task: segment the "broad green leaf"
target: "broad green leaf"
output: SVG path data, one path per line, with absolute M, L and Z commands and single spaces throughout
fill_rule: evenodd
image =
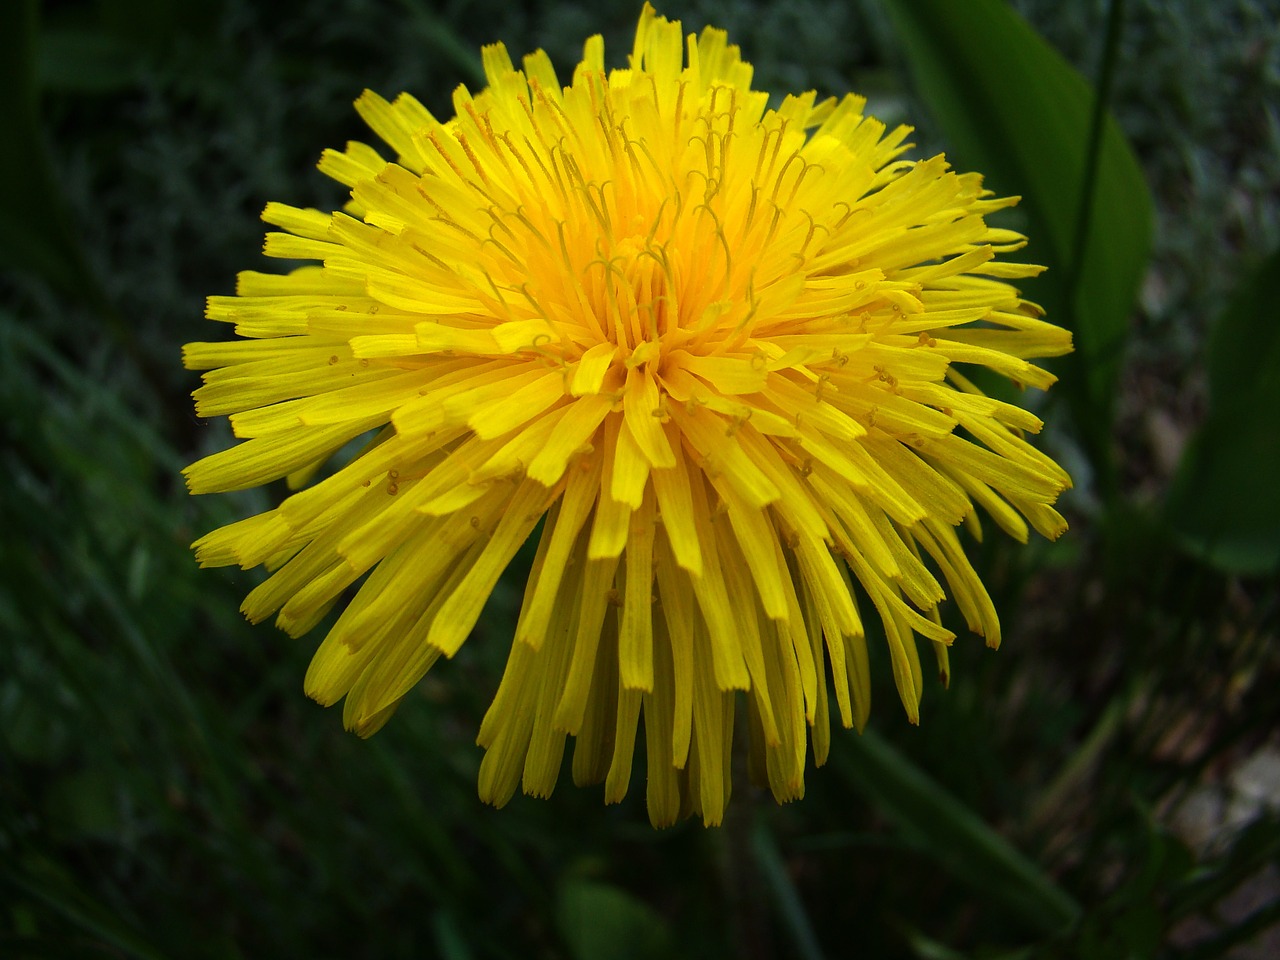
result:
M 1190 552 L 1229 572 L 1262 575 L 1280 568 L 1280 434 L 1280 250 L 1266 258 L 1237 290 L 1216 326 L 1208 346 L 1209 408 L 1207 419 L 1188 446 L 1171 487 L 1165 514 L 1176 535 Z
M 1051 268 L 1041 279 L 1029 283 L 1025 292 L 1048 308 L 1051 318 L 1074 331 L 1077 354 L 1062 386 L 1072 398 L 1080 428 L 1096 458 L 1104 457 L 1129 317 L 1146 266 L 1152 238 L 1152 202 L 1143 175 L 1121 130 L 1108 114 L 1101 123 L 1093 178 L 1087 182 L 1095 95 L 1087 81 L 1002 0 L 884 0 L 917 86 L 951 144 L 950 157 L 957 168 L 979 170 L 996 193 L 1020 195 L 1030 223 L 1027 257 Z M 1090 216 L 1082 218 L 1084 190 L 1092 197 Z
M 887 743 L 868 730 L 861 735 L 848 738 L 839 751 L 832 750 L 832 762 L 838 771 L 911 841 L 959 880 L 978 892 L 984 900 L 1002 908 L 1010 921 L 1030 930 L 1056 934 L 1081 916 L 1081 907 L 1030 860 L 982 821 L 975 813 Z
M 578 878 L 563 881 L 558 894 L 557 915 L 559 928 L 574 960 L 638 960 L 663 958 L 670 955 L 668 930 L 662 918 L 647 905 L 630 894 L 610 884 Z
M 0 126 L 4 131 L 4 148 L 0 150 L 0 266 L 33 273 L 75 298 L 101 305 L 101 296 L 82 255 L 60 195 L 53 171 L 44 150 L 38 108 L 35 62 L 38 9 L 37 0 L 8 0 L 0 5 Z

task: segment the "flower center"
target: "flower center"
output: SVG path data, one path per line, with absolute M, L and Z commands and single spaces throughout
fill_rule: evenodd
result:
M 627 236 L 614 244 L 607 261 L 601 260 L 595 266 L 600 282 L 594 285 L 589 299 L 599 316 L 606 321 L 606 332 L 611 340 L 621 348 L 621 358 L 630 359 L 639 349 L 643 362 L 660 350 L 659 342 L 670 326 L 680 324 L 675 309 L 670 260 L 667 247 L 644 236 Z

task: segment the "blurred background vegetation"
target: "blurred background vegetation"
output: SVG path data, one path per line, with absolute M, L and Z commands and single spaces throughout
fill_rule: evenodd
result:
M 649 829 L 638 790 L 617 808 L 565 783 L 549 803 L 520 797 L 500 813 L 475 800 L 476 731 L 504 661 L 524 570 L 510 570 L 464 653 L 428 676 L 383 733 L 360 742 L 300 692 L 313 644 L 244 623 L 235 611 L 257 574 L 196 569 L 187 545 L 206 530 L 273 504 L 278 490 L 189 499 L 178 469 L 230 441 L 224 424 L 194 419 L 178 346 L 217 335 L 202 318 L 204 296 L 232 292 L 236 270 L 258 267 L 265 201 L 334 209 L 343 191 L 313 170 L 321 148 L 368 137 L 349 105 L 362 88 L 412 92 L 443 117 L 457 82 L 479 83 L 479 44 L 503 39 L 515 54 L 543 46 L 567 72 L 588 34 L 603 32 L 615 66 L 629 49 L 639 4 L 486 0 L 216 0 L 196 5 L 167 0 L 5 0 L 0 14 L 0 726 L 0 955 L 18 957 L 680 958 L 685 957 L 1272 957 L 1280 955 L 1280 645 L 1280 89 L 1280 17 L 1275 0 L 1016 1 L 694 0 L 661 8 L 689 29 L 728 27 L 767 90 L 866 93 L 877 116 L 916 124 L 917 157 L 941 151 L 1025 202 L 1007 222 L 1033 235 L 1028 256 L 1053 268 L 1026 291 L 1077 333 L 1078 353 L 1061 366 L 1044 443 L 1074 474 L 1068 537 L 1023 548 L 992 537 L 974 551 L 1007 626 L 998 655 L 962 635 L 953 652 L 953 687 L 927 691 L 918 730 L 897 711 L 887 663 L 873 664 L 878 704 L 867 735 L 836 734 L 828 768 L 809 775 L 809 797 L 784 809 L 742 783 L 723 828 Z

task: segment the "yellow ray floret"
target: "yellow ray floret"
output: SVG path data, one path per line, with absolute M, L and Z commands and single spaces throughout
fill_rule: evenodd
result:
M 464 644 L 496 582 L 524 541 L 542 525 L 506 672 L 479 732 L 481 797 L 501 805 L 520 787 L 539 797 L 553 791 L 569 737 L 576 783 L 604 782 L 608 802 L 626 795 L 642 716 L 650 819 L 661 826 L 693 813 L 718 824 L 730 794 L 734 712 L 745 705 L 753 766 L 781 802 L 802 796 L 810 739 L 819 764 L 829 750 L 828 718 L 861 728 L 870 705 L 864 609 L 874 613 L 908 717 L 916 723 L 924 680 L 916 638 L 931 641 L 945 683 L 952 634 L 939 611 L 950 596 L 969 629 L 999 645 L 998 616 L 956 533 L 961 522 L 977 532 L 976 504 L 1016 539 L 1066 528 L 1051 505 L 1070 482 L 1065 471 L 1024 439 L 1042 424 L 1022 407 L 983 396 L 967 375 L 976 367 L 1042 390 L 1055 379 L 1033 361 L 1069 352 L 1071 338 L 1009 284 L 1040 269 L 997 259 L 1025 241 L 986 217 L 1012 204 L 938 158 L 904 160 L 908 132 L 863 115 L 863 99 L 790 96 L 775 110 L 722 30 L 689 35 L 645 6 L 627 68 L 605 72 L 602 40 L 592 37 L 565 87 L 541 51 L 516 68 L 501 44 L 483 50 L 486 89 L 454 93 L 455 116 L 442 122 L 407 94 L 390 101 L 366 92 L 355 106 L 391 153 L 356 143 L 323 154 L 320 170 L 352 189 L 345 213 L 267 205 L 266 255 L 314 262 L 285 275 L 242 273 L 236 296 L 210 298 L 208 318 L 233 324 L 239 341 L 188 344 L 183 360 L 205 377 L 195 396 L 201 416 L 228 415 L 241 443 L 186 468 L 192 493 L 236 490 L 286 477 L 295 491 L 278 508 L 210 533 L 195 545 L 201 564 L 267 565 L 271 575 L 245 599 L 245 614 L 299 635 L 342 606 L 306 676 L 306 692 L 326 705 L 345 698 L 344 721 L 364 736 L 379 728 L 428 669 Z

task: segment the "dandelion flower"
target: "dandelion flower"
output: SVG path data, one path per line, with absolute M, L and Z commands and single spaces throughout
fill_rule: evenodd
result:
M 722 30 L 689 35 L 645 6 L 627 68 L 606 71 L 601 37 L 590 38 L 567 86 L 541 50 L 515 68 L 502 44 L 483 48 L 486 90 L 457 89 L 445 123 L 406 93 L 391 102 L 366 91 L 355 107 L 390 153 L 359 143 L 324 152 L 318 168 L 352 190 L 344 213 L 267 204 L 266 256 L 315 262 L 282 275 L 242 272 L 236 296 L 210 298 L 207 317 L 232 324 L 240 340 L 186 345 L 186 367 L 205 371 L 195 402 L 200 416 L 228 415 L 240 443 L 186 468 L 192 493 L 239 490 L 286 478 L 293 493 L 276 508 L 214 531 L 194 544 L 201 565 L 265 566 L 272 573 L 246 597 L 243 612 L 298 637 L 341 606 L 305 677 L 306 693 L 327 706 L 345 697 L 344 722 L 361 736 L 375 732 L 439 657 L 451 658 L 467 639 L 504 568 L 542 523 L 505 672 L 479 732 L 481 798 L 501 806 L 517 790 L 546 797 L 557 782 L 568 737 L 576 783 L 603 783 L 608 803 L 626 795 L 642 715 L 649 818 L 660 826 L 692 813 L 718 824 L 729 800 L 735 712 L 745 705 L 750 766 L 780 802 L 802 796 L 807 754 L 826 760 L 832 711 L 844 727 L 863 727 L 870 707 L 865 616 L 878 619 L 901 701 L 914 724 L 924 682 L 916 639 L 929 640 L 945 683 L 952 634 L 939 610 L 950 595 L 970 630 L 999 645 L 998 617 L 956 531 L 982 534 L 975 506 L 1014 538 L 1060 535 L 1066 524 L 1051 506 L 1070 478 L 1023 438 L 1042 423 L 1024 408 L 984 395 L 968 377 L 983 368 L 1026 387 L 1047 388 L 1055 378 L 1030 360 L 1069 352 L 1071 339 L 1010 283 L 1041 268 L 996 259 L 1025 238 L 986 219 L 1017 201 L 984 191 L 980 175 L 955 173 L 943 158 L 904 160 L 909 127 L 891 129 L 864 113 L 862 97 L 789 96 L 774 110 Z

